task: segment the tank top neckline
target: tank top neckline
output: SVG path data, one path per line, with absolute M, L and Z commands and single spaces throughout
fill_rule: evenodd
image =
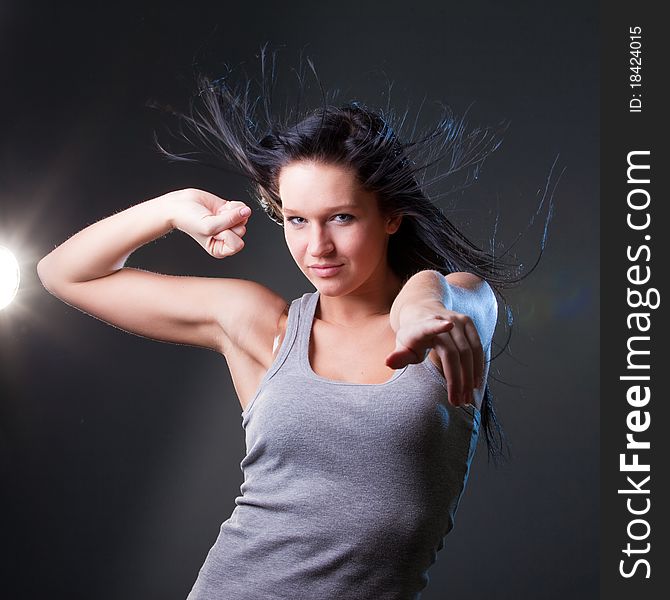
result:
M 316 373 L 312 368 L 309 361 L 309 346 L 316 309 L 321 293 L 317 290 L 306 297 L 306 302 L 302 303 L 300 319 L 299 334 L 300 363 L 304 374 L 311 378 L 321 382 L 336 385 L 368 387 L 382 387 L 390 384 L 397 380 L 408 368 L 409 364 L 399 369 L 395 370 L 392 376 L 386 381 L 379 383 L 363 383 L 342 381 L 326 378 Z

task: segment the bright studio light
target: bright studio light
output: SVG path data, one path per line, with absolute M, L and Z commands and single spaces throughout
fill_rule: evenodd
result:
M 15 296 L 19 286 L 20 274 L 18 263 L 12 252 L 3 246 L 0 246 L 0 311 L 8 306 Z

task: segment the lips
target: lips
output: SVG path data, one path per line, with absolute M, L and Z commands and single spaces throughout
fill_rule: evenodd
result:
M 330 276 L 336 274 L 342 266 L 341 264 L 330 264 L 328 265 L 311 265 L 310 268 L 318 275 L 324 277 Z

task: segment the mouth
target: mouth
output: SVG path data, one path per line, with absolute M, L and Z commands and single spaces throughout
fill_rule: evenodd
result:
M 326 277 L 331 276 L 337 273 L 343 265 L 341 264 L 334 264 L 330 265 L 312 265 L 309 267 L 313 272 L 322 277 Z

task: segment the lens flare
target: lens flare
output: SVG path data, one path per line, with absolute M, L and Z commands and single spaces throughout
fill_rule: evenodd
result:
M 12 252 L 3 246 L 0 246 L 0 310 L 6 308 L 14 298 L 19 288 L 20 276 L 20 272 L 18 263 Z

